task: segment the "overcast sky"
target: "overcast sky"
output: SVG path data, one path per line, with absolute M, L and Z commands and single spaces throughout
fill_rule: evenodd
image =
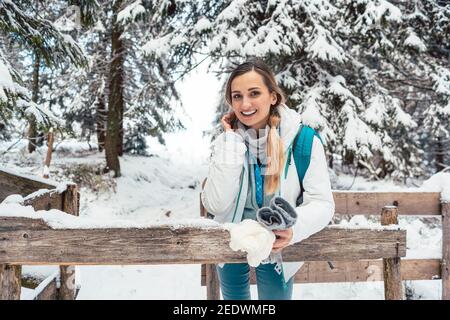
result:
M 185 115 L 181 110 L 176 113 L 177 117 L 181 120 L 186 129 L 178 132 L 165 135 L 167 149 L 166 150 L 156 145 L 154 139 L 150 139 L 150 152 L 169 152 L 176 161 L 188 162 L 193 161 L 205 161 L 209 154 L 210 137 L 202 137 L 203 131 L 212 129 L 212 123 L 214 119 L 215 108 L 217 104 L 219 88 L 220 88 L 219 82 L 212 73 L 207 73 L 207 63 L 206 61 L 198 67 L 182 82 L 177 85 L 179 90 L 185 111 Z

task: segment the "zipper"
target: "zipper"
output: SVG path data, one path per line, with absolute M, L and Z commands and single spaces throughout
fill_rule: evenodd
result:
M 291 158 L 292 150 L 292 146 L 289 146 L 289 147 L 287 151 L 287 157 L 285 165 L 284 174 L 284 179 L 286 179 L 289 166 L 291 165 Z
M 260 208 L 258 204 L 258 202 L 256 198 L 256 192 L 257 194 L 256 187 L 256 175 L 255 168 L 254 166 L 258 164 L 254 164 L 252 169 L 253 177 L 253 185 L 255 188 L 254 192 L 252 192 L 252 199 L 254 208 Z
M 283 285 L 283 289 L 286 290 L 287 288 L 287 286 L 284 275 L 284 270 L 282 262 L 280 262 L 281 268 L 281 280 Z
M 257 202 L 256 197 L 256 192 L 257 194 L 256 187 L 256 174 L 255 170 L 257 165 L 257 159 L 249 152 L 249 156 L 253 158 L 251 159 L 256 162 L 256 163 L 251 165 L 251 174 L 249 180 L 252 179 L 252 185 L 254 186 L 255 190 L 253 190 L 251 198 L 253 207 L 256 208 L 260 208 Z M 263 200 L 264 202 L 264 197 Z
M 232 224 L 234 222 L 237 210 L 239 203 L 241 193 L 242 189 L 243 179 L 244 169 L 243 167 L 240 182 L 240 187 L 236 202 L 236 204 L 232 220 Z

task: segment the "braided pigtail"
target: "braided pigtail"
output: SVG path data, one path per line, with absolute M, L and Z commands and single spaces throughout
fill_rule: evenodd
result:
M 272 107 L 268 122 L 270 128 L 267 140 L 267 167 L 265 185 L 265 189 L 267 194 L 272 194 L 276 192 L 279 186 L 282 169 L 284 162 L 285 158 L 283 150 L 283 143 L 278 133 L 277 129 L 281 120 L 278 112 L 277 107 Z

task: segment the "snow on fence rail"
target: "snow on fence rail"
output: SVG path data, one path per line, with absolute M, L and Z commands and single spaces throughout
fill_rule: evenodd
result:
M 185 264 L 234 262 L 246 262 L 246 253 L 233 251 L 229 246 L 230 236 L 226 229 L 219 227 L 175 227 L 170 225 L 142 228 L 106 228 L 84 229 L 52 229 L 43 220 L 19 217 L 0 217 L 0 263 L 16 265 L 22 264 L 90 265 Z M 392 228 L 338 228 L 328 227 L 309 238 L 284 250 L 284 261 L 317 261 L 357 259 L 374 259 L 392 257 L 401 257 L 406 255 L 406 231 Z

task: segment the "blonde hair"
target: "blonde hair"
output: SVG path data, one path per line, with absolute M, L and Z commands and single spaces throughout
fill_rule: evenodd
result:
M 264 83 L 267 87 L 270 93 L 275 93 L 277 97 L 276 103 L 270 107 L 270 112 L 268 122 L 270 128 L 267 140 L 267 147 L 266 151 L 267 159 L 267 164 L 266 175 L 268 176 L 265 180 L 265 190 L 267 194 L 273 194 L 278 190 L 280 183 L 285 157 L 283 147 L 283 142 L 279 134 L 277 129 L 280 123 L 281 118 L 278 110 L 279 106 L 285 102 L 285 98 L 283 92 L 276 82 L 275 76 L 272 70 L 260 59 L 255 59 L 246 62 L 238 66 L 233 70 L 228 79 L 226 87 L 225 98 L 230 107 L 232 105 L 231 88 L 231 84 L 234 78 L 251 71 L 254 71 L 261 75 Z

